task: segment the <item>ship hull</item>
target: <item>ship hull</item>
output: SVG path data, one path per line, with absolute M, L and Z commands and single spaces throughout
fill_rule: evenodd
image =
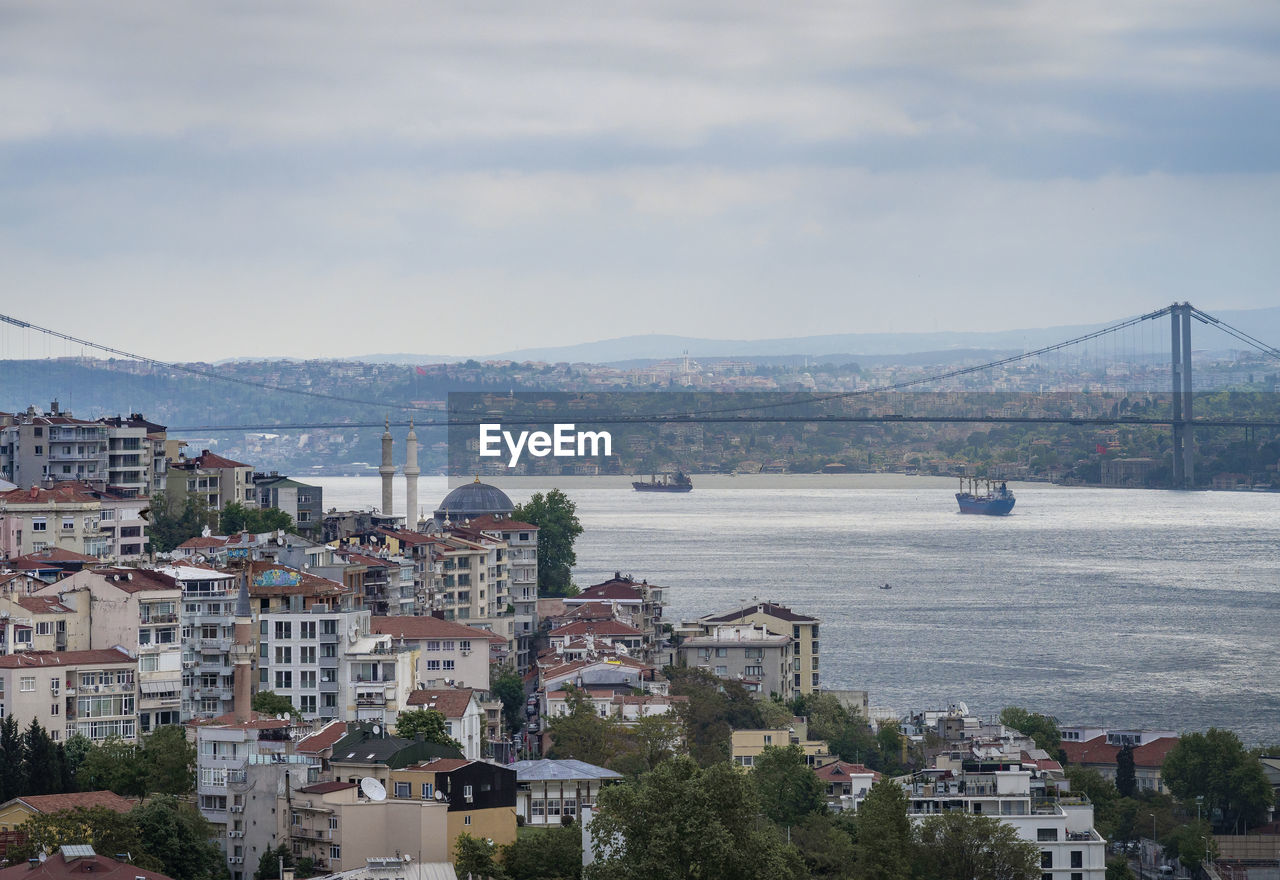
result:
M 647 492 L 686 493 L 692 490 L 692 484 L 674 485 L 655 483 L 633 482 L 633 487 L 636 491 Z
M 999 516 L 1007 515 L 1012 511 L 1016 498 L 982 498 L 962 493 L 957 493 L 956 497 L 961 514 L 969 514 Z

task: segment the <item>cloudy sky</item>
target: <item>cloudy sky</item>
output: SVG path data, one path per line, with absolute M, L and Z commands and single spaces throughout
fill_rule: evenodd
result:
M 1280 305 L 1280 3 L 1195 0 L 983 0 L 532 2 L 129 2 L 110 4 L 0 1 L 0 246 L 5 314 L 162 358 L 405 352 L 478 354 L 652 332 L 735 338 L 920 329 L 996 329 L 1102 321 L 1187 299 L 1208 310 Z

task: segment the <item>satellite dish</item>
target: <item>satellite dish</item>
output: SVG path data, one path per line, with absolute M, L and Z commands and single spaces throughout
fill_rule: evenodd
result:
M 387 795 L 385 788 L 376 778 L 370 777 L 365 777 L 361 780 L 360 787 L 362 792 L 372 801 L 376 802 L 385 800 Z
M 965 716 L 969 715 L 969 711 L 967 705 L 962 701 L 957 701 L 957 709 L 959 710 L 960 714 Z
M 381 734 L 381 729 L 380 725 L 374 724 L 372 730 L 373 734 L 376 736 Z
M 441 801 L 445 799 L 444 793 L 440 790 L 436 790 L 434 796 L 436 800 Z

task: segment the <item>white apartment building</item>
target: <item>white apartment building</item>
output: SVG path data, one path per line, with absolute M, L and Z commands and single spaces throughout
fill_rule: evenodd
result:
M 15 716 L 22 727 L 36 719 L 54 741 L 61 741 L 77 732 L 98 743 L 112 736 L 134 741 L 137 735 L 136 694 L 136 661 L 122 650 L 103 650 L 17 653 L 0 657 L 0 717 Z
M 16 489 L 0 493 L 0 558 L 13 558 L 56 548 L 98 558 L 107 556 L 110 551 L 108 538 L 103 536 L 100 528 L 101 502 L 98 496 L 81 484 L 68 484 L 49 489 L 36 488 Z
M 396 642 L 415 647 L 420 650 L 416 681 L 426 687 L 445 686 L 468 687 L 487 692 L 489 688 L 489 640 L 497 637 L 487 631 L 432 617 L 375 617 L 370 620 L 371 632 L 392 637 Z
M 211 718 L 231 711 L 233 696 L 233 671 L 230 654 L 234 633 L 233 618 L 238 591 L 236 575 L 186 564 L 159 568 L 161 573 L 173 579 L 181 590 L 181 606 L 179 610 L 180 637 L 182 645 L 181 668 L 182 695 L 181 710 L 183 718 L 201 717 Z
M 766 698 L 773 693 L 786 702 L 796 694 L 792 676 L 792 649 L 794 641 L 791 634 L 774 635 L 762 626 L 747 625 L 743 626 L 717 626 L 706 635 L 687 639 L 679 645 L 678 654 L 681 664 L 708 670 L 719 678 L 739 681 L 749 692 Z
M 538 526 L 496 515 L 485 515 L 471 520 L 469 528 L 500 538 L 507 544 L 506 556 L 508 572 L 510 602 L 514 608 L 514 626 L 515 642 L 513 654 L 517 671 L 522 674 L 529 669 L 534 658 L 530 655 L 530 644 L 539 627 L 537 615 L 538 553 Z

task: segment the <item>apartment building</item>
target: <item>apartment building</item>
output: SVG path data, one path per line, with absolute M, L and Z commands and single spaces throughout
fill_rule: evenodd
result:
M 58 601 L 74 610 L 85 622 L 82 635 L 79 629 L 71 634 L 71 641 L 78 647 L 95 650 L 124 645 L 138 658 L 138 716 L 141 733 L 145 733 L 161 725 L 178 723 L 182 718 L 183 641 L 180 637 L 180 613 L 183 591 L 178 581 L 165 572 L 131 568 L 101 568 L 76 572 L 53 584 L 43 586 L 36 591 L 35 598 Z
M 36 720 L 56 742 L 79 733 L 98 743 L 113 735 L 131 741 L 137 738 L 136 692 L 136 661 L 122 650 L 97 650 L 53 652 L 25 652 L 0 656 L 0 716 L 14 715 L 23 727 Z
M 98 420 L 107 428 L 107 450 L 108 454 L 106 488 L 113 493 L 126 498 L 147 497 L 166 490 L 168 465 L 165 452 L 167 435 L 167 427 L 147 421 L 141 413 L 132 413 L 126 418 L 118 416 Z
M 238 580 L 235 574 L 192 565 L 175 565 L 159 569 L 160 573 L 174 580 L 181 592 L 179 615 L 181 646 L 182 691 L 181 710 L 183 718 L 213 718 L 231 711 L 233 699 L 233 669 L 230 655 L 234 634 L 233 616 L 238 590 Z
M 433 617 L 385 617 L 373 616 L 370 621 L 371 633 L 392 637 L 396 641 L 418 648 L 420 653 L 416 680 L 426 687 L 453 686 L 474 688 L 485 692 L 489 691 L 489 640 L 498 637 L 484 630 Z
M 252 466 L 223 457 L 204 448 L 197 457 L 180 456 L 169 461 L 166 493 L 182 505 L 188 495 L 196 495 L 204 501 L 212 512 L 220 511 L 233 501 L 250 508 L 257 507 L 258 497 L 254 486 Z
M 408 697 L 406 710 L 429 710 L 438 712 L 444 717 L 446 730 L 449 736 L 459 742 L 464 756 L 467 760 L 479 760 L 484 752 L 487 715 L 476 690 L 469 688 L 436 688 L 414 690 Z
M 63 484 L 50 489 L 33 487 L 0 493 L 0 558 L 12 558 L 38 553 L 51 549 L 60 549 L 98 558 L 107 556 L 111 549 L 108 537 L 103 535 L 100 528 L 102 507 L 100 496 L 82 484 Z
M 650 585 L 645 580 L 637 581 L 631 576 L 615 572 L 613 577 L 601 583 L 592 585 L 582 590 L 577 596 L 564 598 L 563 603 L 568 614 L 587 604 L 605 604 L 610 606 L 618 619 L 640 630 L 643 634 L 642 649 L 647 659 L 653 659 L 663 639 L 662 624 L 664 587 Z
M 13 422 L 0 428 L 0 477 L 22 488 L 41 486 L 50 480 L 73 481 L 94 481 L 105 487 L 108 473 L 108 427 L 102 423 L 73 418 L 69 412 L 62 412 L 55 400 L 47 413 L 39 413 L 31 406 L 26 412 L 15 414 Z
M 538 527 L 532 524 L 491 514 L 473 518 L 468 525 L 471 529 L 495 536 L 505 542 L 508 574 L 510 603 L 514 609 L 514 629 L 516 641 L 514 648 L 515 667 L 523 674 L 532 664 L 531 643 L 539 627 L 537 613 L 538 559 Z
M 750 692 L 763 698 L 775 695 L 786 702 L 796 695 L 792 670 L 793 639 L 791 635 L 775 635 L 762 626 L 741 625 L 737 626 L 716 626 L 708 634 L 686 639 L 676 651 L 681 665 L 705 669 L 720 678 L 738 681 Z
M 316 541 L 322 537 L 324 512 L 322 487 L 306 484 L 273 471 L 269 473 L 253 473 L 252 480 L 256 495 L 257 507 L 265 509 L 277 509 L 289 514 L 302 535 Z
M 789 635 L 792 639 L 791 675 L 793 691 L 802 695 L 812 694 L 820 690 L 819 633 L 819 619 L 800 614 L 781 604 L 756 600 L 739 608 L 701 618 L 696 624 L 707 634 L 717 627 L 727 625 L 742 625 L 761 626 L 774 635 Z
M 62 603 L 55 597 L 16 594 L 0 596 L 0 656 L 25 651 L 52 652 L 87 649 L 87 616 Z

